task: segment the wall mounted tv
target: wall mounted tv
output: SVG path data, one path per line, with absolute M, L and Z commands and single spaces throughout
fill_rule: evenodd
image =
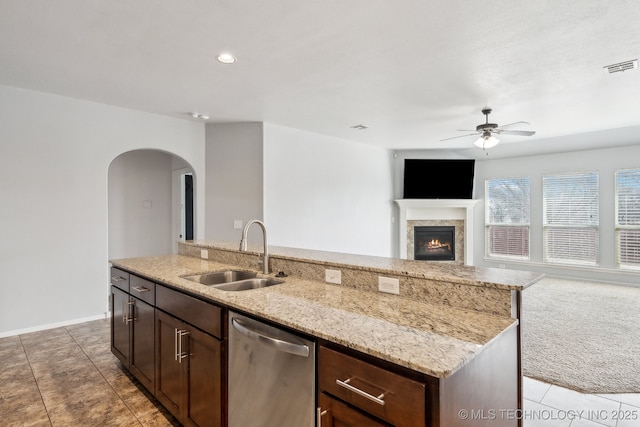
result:
M 459 159 L 405 159 L 404 172 L 404 199 L 471 199 L 473 195 L 474 172 L 475 160 Z

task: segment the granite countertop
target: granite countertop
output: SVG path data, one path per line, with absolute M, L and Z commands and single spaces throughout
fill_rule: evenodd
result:
M 295 260 L 318 264 L 326 264 L 383 273 L 388 273 L 445 282 L 510 290 L 522 290 L 540 280 L 543 275 L 539 273 L 483 267 L 468 266 L 450 263 L 427 263 L 420 261 L 364 255 L 322 251 L 269 245 L 269 256 L 284 259 Z M 185 241 L 181 244 L 200 247 L 234 251 L 238 250 L 238 242 L 199 241 Z M 262 245 L 249 244 L 249 252 L 262 255 Z
M 238 268 L 217 262 L 178 255 L 161 256 L 112 260 L 112 265 L 225 305 L 232 309 L 243 311 L 297 330 L 371 355 L 407 368 L 436 377 L 443 378 L 450 376 L 476 356 L 499 335 L 518 324 L 516 319 L 447 306 L 414 301 L 391 295 L 370 292 L 292 277 L 285 278 L 285 283 L 265 288 L 238 292 L 223 291 L 187 280 L 181 277 L 206 272 Z

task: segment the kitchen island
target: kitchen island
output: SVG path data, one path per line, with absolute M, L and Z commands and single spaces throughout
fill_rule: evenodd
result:
M 315 338 L 329 347 L 426 383 L 426 425 L 459 426 L 483 425 L 481 420 L 465 419 L 460 411 L 475 411 L 475 415 L 499 414 L 490 425 L 518 425 L 518 420 L 499 418 L 501 409 L 518 409 L 520 391 L 518 317 L 520 291 L 540 279 L 541 275 L 529 273 L 467 267 L 315 251 L 270 247 L 270 265 L 272 273 L 282 271 L 287 274 L 284 283 L 265 288 L 239 292 L 224 291 L 188 280 L 183 277 L 207 272 L 234 269 L 258 270 L 259 249 L 251 246 L 249 252 L 240 252 L 234 243 L 204 242 L 180 243 L 179 255 L 112 260 L 112 266 L 209 302 L 263 319 Z M 377 276 L 399 278 L 401 295 L 391 295 L 377 291 Z M 324 283 L 325 269 L 341 270 L 341 285 Z

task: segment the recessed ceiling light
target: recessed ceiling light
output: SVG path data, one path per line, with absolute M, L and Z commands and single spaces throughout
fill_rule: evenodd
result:
M 192 112 L 188 114 L 195 119 L 208 120 L 210 117 L 207 115 L 203 115 L 196 112 Z
M 218 54 L 217 59 L 218 61 L 225 64 L 232 64 L 236 62 L 237 60 L 234 56 L 228 53 L 223 53 L 219 55 Z

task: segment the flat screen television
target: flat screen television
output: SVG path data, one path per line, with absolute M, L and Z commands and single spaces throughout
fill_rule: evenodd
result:
M 475 160 L 459 159 L 405 159 L 404 172 L 404 199 L 471 199 L 473 195 L 474 172 Z

